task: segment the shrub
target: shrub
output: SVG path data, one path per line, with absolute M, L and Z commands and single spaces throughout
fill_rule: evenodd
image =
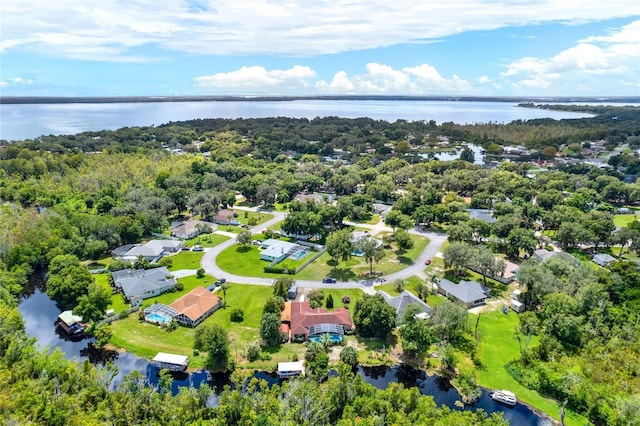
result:
M 236 308 L 231 312 L 230 316 L 230 320 L 233 322 L 242 322 L 244 318 L 244 313 L 242 309 L 238 308 Z
M 261 353 L 261 349 L 257 344 L 253 344 L 248 347 L 247 352 L 247 358 L 249 362 L 253 362 L 259 359 L 260 359 Z
M 168 268 L 171 268 L 173 264 L 173 259 L 170 257 L 165 257 L 167 256 L 163 257 L 157 262 L 157 263 L 162 266 L 164 266 Z
M 177 282 L 175 285 L 175 289 L 178 291 L 183 291 L 184 289 L 184 284 L 181 282 Z
M 328 309 L 332 309 L 334 306 L 334 302 L 333 298 L 331 294 L 330 293 L 328 297 L 326 300 L 326 308 Z
M 350 302 L 350 297 L 346 296 L 343 296 L 342 301 L 343 304 L 349 304 Z
M 315 289 L 310 292 L 309 291 L 308 298 L 310 302 L 310 307 L 313 308 L 317 308 L 322 306 L 322 303 L 324 299 L 324 295 L 323 291 L 319 289 Z
M 201 279 L 205 277 L 205 270 L 203 268 L 199 268 L 197 271 L 196 276 L 199 279 Z
M 294 353 L 291 357 L 292 362 L 297 362 L 299 359 L 298 354 L 296 353 Z
M 399 279 L 394 281 L 393 285 L 396 292 L 401 293 L 404 289 L 405 284 L 403 280 Z

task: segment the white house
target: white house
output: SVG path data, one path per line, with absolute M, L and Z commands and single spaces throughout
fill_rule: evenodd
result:
M 272 262 L 277 261 L 281 261 L 285 259 L 297 245 L 297 244 L 289 242 L 272 239 L 268 239 L 263 242 L 262 245 L 263 250 L 260 256 L 261 260 L 264 260 Z

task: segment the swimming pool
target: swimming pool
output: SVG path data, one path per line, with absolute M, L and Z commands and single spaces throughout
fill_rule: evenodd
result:
M 308 254 L 308 251 L 304 250 L 296 253 L 289 257 L 295 260 L 299 260 L 301 259 Z
M 343 340 L 343 336 L 342 335 L 334 334 L 330 333 L 332 334 L 329 334 L 330 340 L 333 343 L 339 343 Z M 323 335 L 314 335 L 316 336 L 312 336 L 307 339 L 311 342 L 315 342 L 317 343 L 321 342 L 321 336 Z
M 149 322 L 151 322 L 159 324 L 165 324 L 171 321 L 172 318 L 169 318 L 155 312 L 154 312 L 145 316 L 145 320 Z

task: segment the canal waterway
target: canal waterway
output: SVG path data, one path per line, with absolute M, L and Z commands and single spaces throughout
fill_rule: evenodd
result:
M 87 337 L 70 339 L 54 325 L 61 311 L 51 299 L 37 286 L 32 292 L 23 296 L 18 307 L 23 317 L 27 334 L 36 339 L 40 347 L 52 349 L 58 348 L 70 359 L 82 362 L 87 359 L 93 364 L 101 366 L 113 365 L 117 370 L 111 385 L 112 389 L 117 387 L 128 374 L 138 370 L 145 377 L 151 385 L 158 385 L 158 370 L 147 360 L 128 353 L 96 349 L 93 345 L 93 339 Z M 492 400 L 486 390 L 474 405 L 460 406 L 460 396 L 447 379 L 435 375 L 431 376 L 422 371 L 403 365 L 390 366 L 370 367 L 359 366 L 356 371 L 367 382 L 377 388 L 385 389 L 393 382 L 401 383 L 406 387 L 418 387 L 421 394 L 432 396 L 437 406 L 444 405 L 455 410 L 469 409 L 473 410 L 482 409 L 488 413 L 501 412 L 511 425 L 547 426 L 552 424 L 549 420 L 537 415 L 528 407 L 519 403 L 514 407 L 507 407 Z M 217 393 L 221 392 L 224 386 L 232 383 L 229 374 L 212 373 L 206 370 L 180 374 L 172 374 L 173 380 L 172 390 L 174 394 L 178 392 L 180 387 L 198 387 L 204 383 L 212 387 Z M 279 382 L 276 374 L 262 371 L 254 372 L 254 377 L 265 380 L 271 385 Z

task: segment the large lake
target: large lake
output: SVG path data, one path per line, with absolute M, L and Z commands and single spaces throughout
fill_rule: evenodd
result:
M 517 107 L 517 103 L 507 102 L 392 100 L 295 100 L 291 101 L 218 101 L 184 102 L 31 104 L 0 104 L 0 139 L 11 140 L 29 139 L 51 134 L 74 134 L 85 131 L 106 129 L 113 130 L 124 127 L 158 125 L 173 121 L 208 118 L 259 118 L 281 116 L 300 118 L 310 118 L 332 116 L 351 118 L 367 117 L 378 120 L 394 121 L 400 118 L 409 121 L 434 120 L 438 123 L 452 122 L 461 124 L 495 122 L 504 123 L 520 119 L 550 118 L 555 119 L 588 117 L 588 114 L 554 111 Z

